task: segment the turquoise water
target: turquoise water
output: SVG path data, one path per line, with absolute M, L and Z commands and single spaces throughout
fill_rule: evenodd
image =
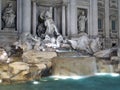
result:
M 79 79 L 61 79 L 49 78 L 45 78 L 38 81 L 33 81 L 22 84 L 12 85 L 2 85 L 0 86 L 0 90 L 120 90 L 120 77 L 113 77 L 108 75 L 106 76 L 97 76 L 85 78 Z

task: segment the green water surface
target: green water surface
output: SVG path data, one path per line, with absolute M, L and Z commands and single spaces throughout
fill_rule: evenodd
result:
M 33 81 L 22 84 L 6 85 L 0 85 L 0 90 L 120 90 L 120 79 L 119 75 L 118 77 L 114 77 L 107 75 L 109 76 L 96 76 L 80 79 L 75 80 L 73 79 L 63 79 L 47 78 L 41 79 L 38 81 Z

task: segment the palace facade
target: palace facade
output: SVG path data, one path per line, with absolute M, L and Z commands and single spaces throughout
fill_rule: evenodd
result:
M 26 33 L 30 33 L 33 35 L 37 35 L 38 31 L 38 27 L 41 23 L 42 22 L 40 19 L 41 14 L 45 11 L 49 11 L 50 12 L 55 24 L 57 27 L 59 32 L 65 37 L 74 37 L 78 35 L 82 32 L 84 32 L 88 34 L 90 38 L 98 37 L 99 36 L 102 43 L 103 48 L 109 48 L 117 46 L 119 46 L 120 42 L 120 24 L 119 26 L 120 20 L 120 0 L 0 0 L 0 18 L 1 16 L 0 23 L 0 41 L 1 45 L 7 44 L 15 41 L 19 38 L 21 34 Z

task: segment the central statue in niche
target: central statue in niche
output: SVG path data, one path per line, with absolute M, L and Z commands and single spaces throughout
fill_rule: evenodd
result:
M 39 19 L 40 17 L 40 23 L 39 21 L 40 25 L 39 23 L 37 30 L 37 34 L 39 37 L 43 36 L 41 37 L 45 37 L 45 35 L 49 35 L 51 37 L 55 37 L 60 35 L 56 26 L 52 18 L 52 16 L 50 12 L 48 11 L 45 11 L 41 12 Z
M 15 28 L 15 16 L 16 18 L 15 11 L 13 9 L 13 5 L 10 1 L 10 3 L 8 3 L 8 5 L 5 9 L 3 13 L 2 19 L 4 24 L 4 28 Z
M 49 11 L 46 11 L 45 16 L 45 20 L 46 32 L 45 33 L 50 36 L 54 36 L 54 34 L 59 35 L 57 27 L 55 25 L 51 15 Z

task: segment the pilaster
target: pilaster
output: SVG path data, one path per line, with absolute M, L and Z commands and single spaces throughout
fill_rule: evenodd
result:
M 77 11 L 76 4 L 76 0 L 71 0 L 71 12 L 70 10 L 71 14 L 70 12 L 71 18 L 70 17 L 71 20 L 71 35 L 76 35 L 78 33 L 77 30 Z
M 32 3 L 33 10 L 32 15 L 33 13 L 32 18 L 32 27 L 33 35 L 36 35 L 36 31 L 37 21 L 36 23 L 37 19 L 37 14 L 36 16 L 37 12 L 37 8 L 36 3 L 34 0 Z
M 23 33 L 22 32 L 22 0 L 17 0 L 17 29 L 19 34 Z
M 119 25 L 118 23 L 119 29 L 119 44 L 118 44 L 120 47 L 120 0 L 118 0 L 118 10 L 119 16 L 118 14 L 119 19 L 118 17 L 119 21 Z
M 92 5 L 93 9 L 93 36 L 97 36 L 98 34 L 98 5 L 97 7 L 98 3 L 97 5 L 97 0 L 92 0 L 93 2 L 93 7 Z
M 23 0 L 23 23 L 22 21 L 23 25 L 23 33 L 30 33 L 31 31 L 31 0 Z
M 109 28 L 110 28 L 109 23 L 109 0 L 105 0 L 105 28 L 106 38 L 109 38 L 110 31 Z
M 65 36 L 66 34 L 66 16 L 65 18 L 66 12 L 65 14 L 66 10 L 65 12 L 65 6 L 63 4 L 62 9 L 62 35 Z

